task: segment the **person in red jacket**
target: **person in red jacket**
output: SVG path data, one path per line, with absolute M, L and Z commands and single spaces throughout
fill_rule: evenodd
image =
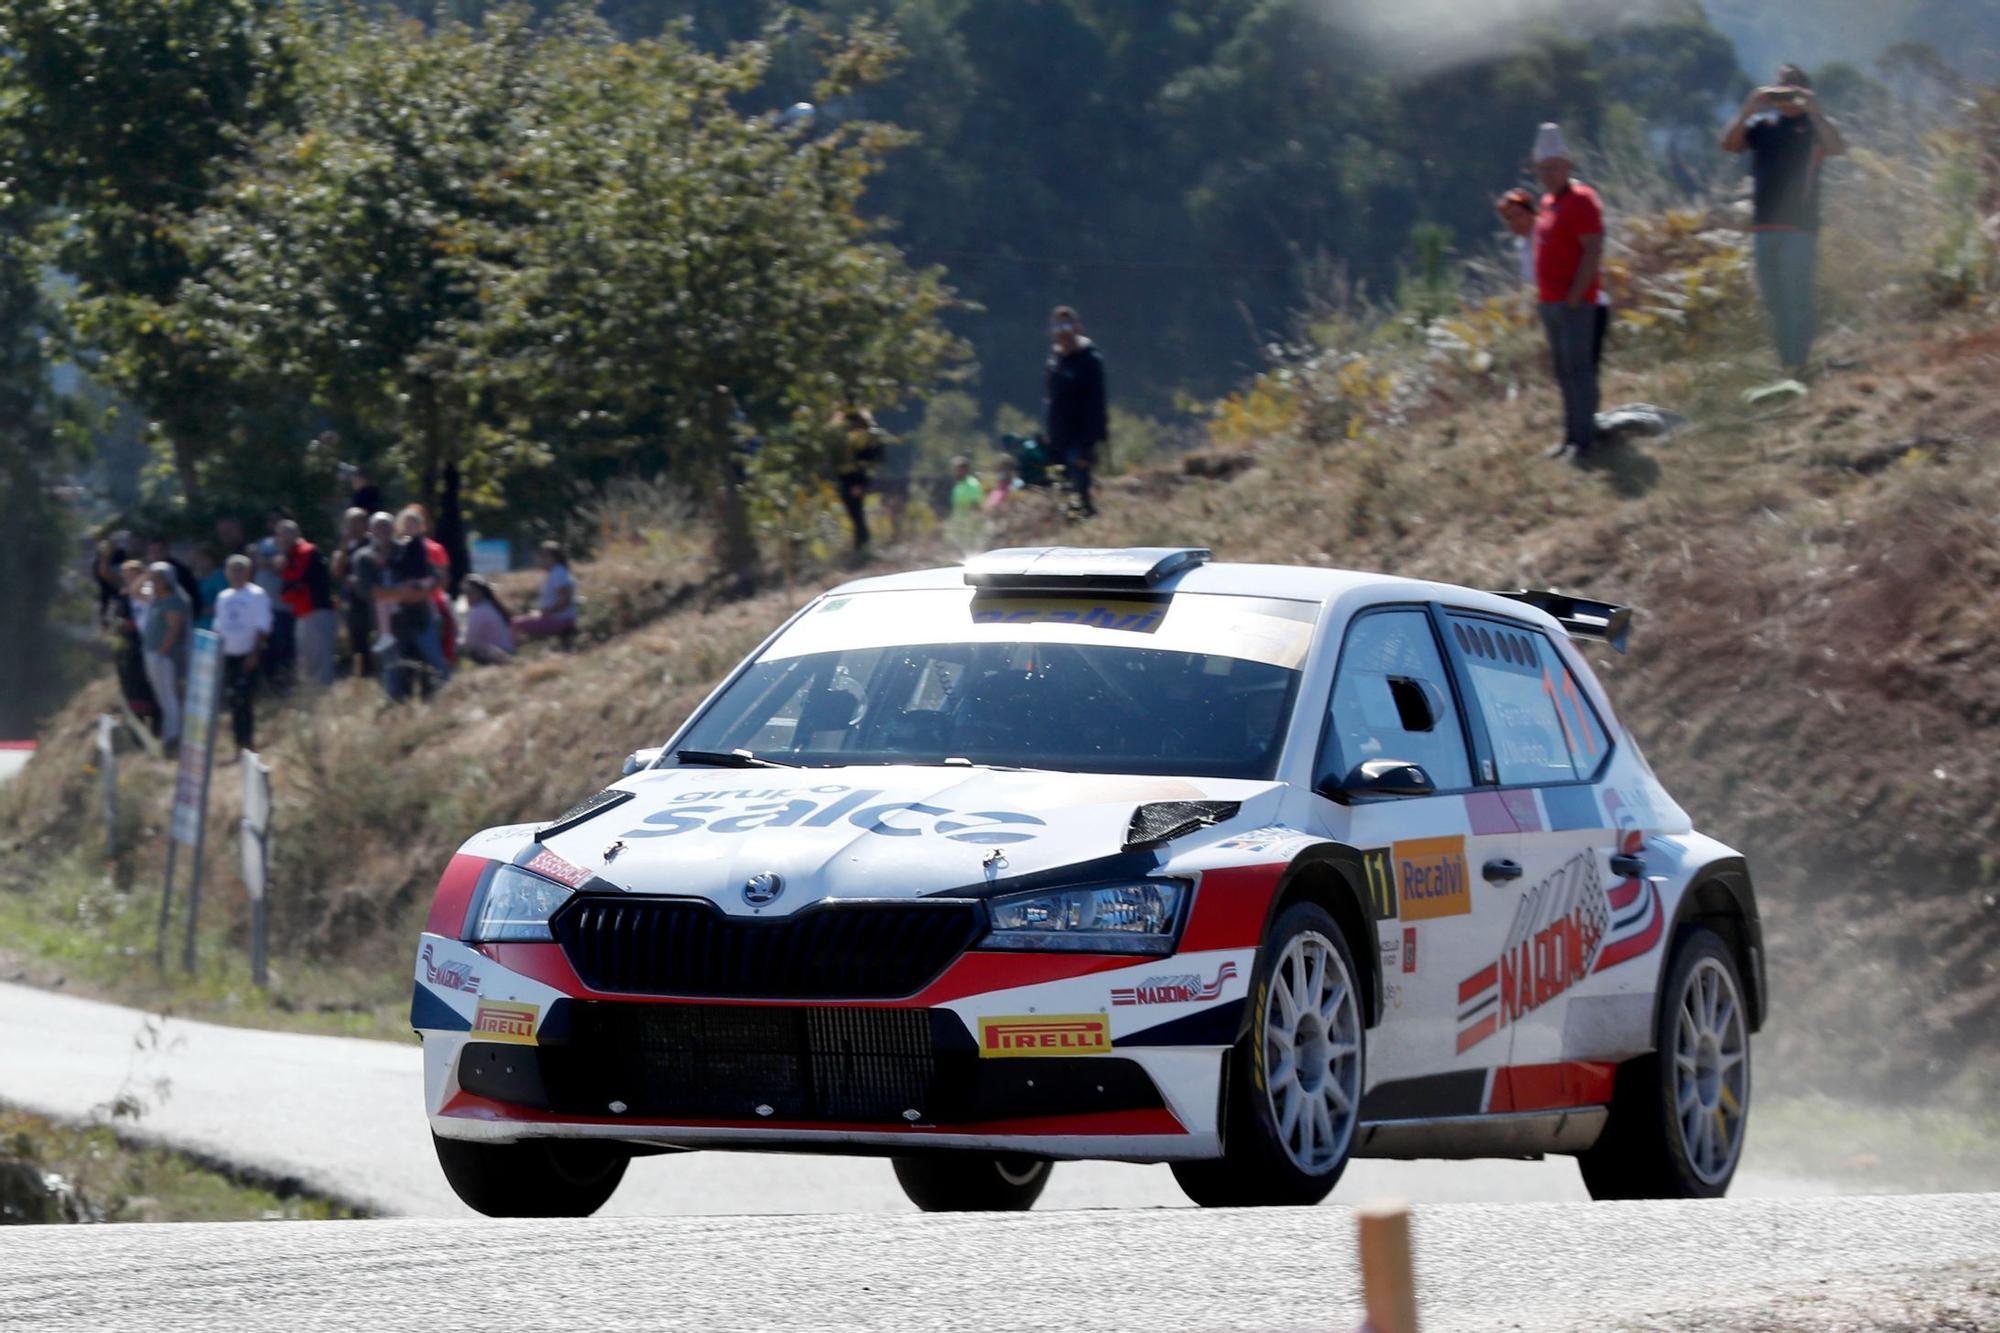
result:
M 336 671 L 338 620 L 334 607 L 329 564 L 316 545 L 304 539 L 298 523 L 287 518 L 276 525 L 275 534 L 280 552 L 281 600 L 294 617 L 297 666 L 304 678 L 323 688 L 332 685 Z
M 1535 171 L 1545 191 L 1536 218 L 1533 239 L 1537 295 L 1564 411 L 1563 439 L 1549 454 L 1580 462 L 1595 445 L 1599 378 L 1595 361 L 1596 313 L 1604 239 L 1603 208 L 1596 192 L 1573 177 L 1573 159 L 1559 126 L 1545 122 L 1538 131 L 1534 149 Z

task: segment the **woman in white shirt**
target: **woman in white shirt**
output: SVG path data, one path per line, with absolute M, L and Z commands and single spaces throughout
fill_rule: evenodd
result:
M 513 622 L 514 632 L 518 638 L 555 637 L 571 634 L 576 628 L 576 583 L 568 568 L 566 553 L 560 542 L 544 541 L 538 551 L 538 562 L 545 573 L 534 614 L 516 617 Z

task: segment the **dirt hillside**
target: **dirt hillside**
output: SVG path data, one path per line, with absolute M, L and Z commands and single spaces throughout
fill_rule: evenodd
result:
M 1765 908 L 1775 992 L 1766 1073 L 1798 1088 L 1975 1099 L 2000 1088 L 2000 767 L 1991 730 L 2000 716 L 2000 588 L 1999 329 L 1963 315 L 1889 333 L 1836 333 L 1832 369 L 1805 398 L 1752 409 L 1742 397 L 1758 380 L 1736 351 L 1610 371 L 1605 400 L 1667 404 L 1691 420 L 1674 438 L 1640 442 L 1583 471 L 1543 458 L 1557 412 L 1538 375 L 1421 381 L 1363 432 L 1327 427 L 1327 406 L 1353 387 L 1314 381 L 1310 365 L 1289 382 L 1293 405 L 1249 439 L 1218 429 L 1216 448 L 1107 482 L 1099 520 L 1069 527 L 1052 502 L 1030 495 L 993 525 L 890 547 L 870 570 L 948 562 L 966 548 L 1036 542 L 1208 544 L 1223 558 L 1385 569 L 1485 587 L 1545 586 L 1631 603 L 1638 611 L 1630 656 L 1594 653 L 1612 695 L 1661 775 L 1706 830 L 1748 851 Z M 333 960 L 365 997 L 392 1008 L 404 995 L 410 920 L 448 851 L 476 826 L 551 814 L 604 783 L 630 748 L 662 739 L 716 678 L 790 610 L 843 571 L 807 571 L 794 586 L 726 601 L 701 567 L 639 530 L 579 572 L 596 636 L 576 653 L 534 652 L 510 669 L 465 672 L 434 707 L 389 709 L 368 682 L 345 682 L 315 708 L 274 716 L 265 749 L 279 776 L 277 920 L 282 971 L 304 978 Z M 110 694 L 100 683 L 56 719 L 24 780 L 0 796 L 0 893 L 32 894 L 53 867 L 81 874 L 96 827 L 87 735 Z M 151 832 L 111 877 L 121 887 L 155 884 L 165 797 L 164 765 L 127 763 L 130 832 Z M 211 882 L 233 886 L 233 845 L 212 851 Z M 233 828 L 234 784 L 225 773 L 214 817 Z M 218 890 L 223 912 L 241 917 L 237 894 Z

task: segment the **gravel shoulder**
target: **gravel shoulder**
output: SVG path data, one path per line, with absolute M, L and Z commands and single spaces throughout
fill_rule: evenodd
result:
M 400 1221 L 236 1226 L 45 1228 L 16 1233 L 0 1251 L 0 1328 L 199 1330 L 435 1330 L 440 1324 L 526 1333 L 574 1328 L 890 1330 L 1352 1329 L 1361 1321 L 1353 1222 L 1345 1207 L 1308 1209 L 1101 1211 L 976 1215 L 597 1219 L 581 1222 Z M 1414 1235 L 1421 1315 L 1427 1333 L 1457 1330 L 1747 1329 L 1925 1327 L 1932 1316 L 1982 1328 L 2000 1258 L 2000 1195 L 1618 1204 L 1435 1205 L 1416 1209 Z

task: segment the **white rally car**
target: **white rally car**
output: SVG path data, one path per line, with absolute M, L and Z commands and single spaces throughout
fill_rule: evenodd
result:
M 1324 1198 L 1351 1157 L 1576 1156 L 1595 1197 L 1714 1196 L 1726 1190 L 1741 1152 L 1750 1096 L 1749 1043 L 1767 1004 L 1759 918 L 1743 857 L 1693 829 L 1616 718 L 1576 641 L 1624 642 L 1626 610 L 1547 593 L 1496 594 L 1367 573 L 1210 563 L 1204 550 L 1000 550 L 954 568 L 857 581 L 816 598 L 734 671 L 661 750 L 636 753 L 624 778 L 548 824 L 492 828 L 469 839 L 444 871 L 417 954 L 412 1020 L 425 1045 L 427 1109 L 444 1173 L 467 1204 L 490 1215 L 587 1215 L 610 1197 L 633 1154 L 688 1149 L 768 1149 L 887 1155 L 911 1199 L 926 1209 L 1027 1208 L 1059 1158 L 1165 1162 L 1202 1205 L 1299 1204 Z

